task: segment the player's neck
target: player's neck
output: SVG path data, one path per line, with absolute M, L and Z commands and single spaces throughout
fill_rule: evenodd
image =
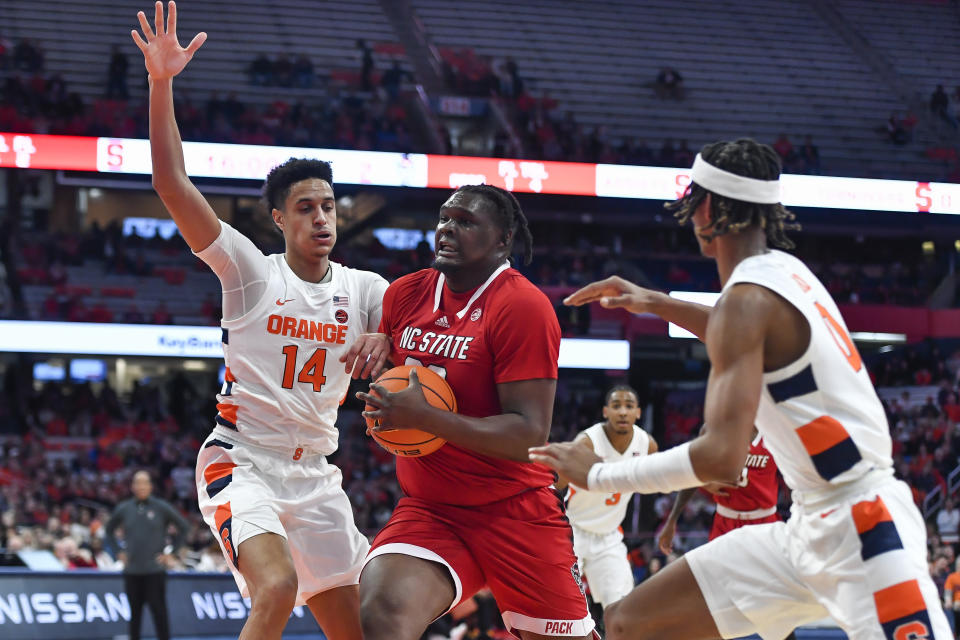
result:
M 721 286 L 726 284 L 738 264 L 749 257 L 763 254 L 769 251 L 766 241 L 765 231 L 758 226 L 753 226 L 740 232 L 715 238 L 716 245 L 716 259 Z
M 490 266 L 482 269 L 470 270 L 451 270 L 443 271 L 446 287 L 451 291 L 455 293 L 464 293 L 475 289 L 484 283 L 491 275 L 495 271 L 499 268 L 503 261 L 501 260 Z
M 307 261 L 300 258 L 291 252 L 287 251 L 284 255 L 285 261 L 293 273 L 303 281 L 313 283 L 319 283 L 323 282 L 327 275 L 330 268 L 329 258 L 325 256 L 316 261 Z
M 631 443 L 634 435 L 632 428 L 627 434 L 617 434 L 609 424 L 604 424 L 604 431 L 608 440 L 616 451 L 621 454 L 625 452 Z

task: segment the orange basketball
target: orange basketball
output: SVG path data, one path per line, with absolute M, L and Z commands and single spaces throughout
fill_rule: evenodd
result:
M 430 405 L 453 412 L 457 411 L 456 399 L 450 387 L 442 377 L 433 371 L 423 366 L 397 366 L 383 373 L 375 382 L 392 392 L 401 390 L 408 387 L 410 369 L 415 369 L 425 397 Z M 378 444 L 386 450 L 397 456 L 416 457 L 427 455 L 439 449 L 446 441 L 432 434 L 416 429 L 396 429 L 385 431 L 371 431 L 371 435 Z M 379 426 L 374 419 L 365 418 L 369 427 Z M 366 405 L 365 410 L 374 410 L 370 405 Z

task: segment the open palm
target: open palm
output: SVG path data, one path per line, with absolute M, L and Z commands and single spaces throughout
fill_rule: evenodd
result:
M 135 29 L 130 32 L 134 42 L 143 53 L 147 71 L 153 79 L 171 78 L 180 73 L 207 38 L 207 34 L 203 32 L 198 33 L 186 48 L 181 47 L 176 34 L 177 15 L 176 4 L 171 0 L 168 4 L 168 16 L 166 29 L 164 25 L 163 4 L 159 0 L 155 4 L 155 31 L 150 26 L 144 13 L 140 11 L 137 15 L 146 42 Z

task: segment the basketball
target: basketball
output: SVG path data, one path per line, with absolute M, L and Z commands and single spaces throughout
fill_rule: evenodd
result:
M 425 398 L 430 405 L 453 412 L 457 411 L 456 399 L 450 387 L 442 377 L 426 367 L 398 366 L 383 373 L 375 382 L 392 392 L 401 390 L 408 387 L 410 369 L 416 370 Z M 371 431 L 371 436 L 384 449 L 397 456 L 414 457 L 429 455 L 444 445 L 444 440 L 432 434 L 416 429 L 397 429 L 386 431 Z M 365 418 L 369 427 L 379 426 L 374 419 Z M 370 405 L 366 405 L 365 410 L 374 410 Z

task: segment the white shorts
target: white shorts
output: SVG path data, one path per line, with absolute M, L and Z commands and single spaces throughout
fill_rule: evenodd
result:
M 246 581 L 238 570 L 237 551 L 242 542 L 261 533 L 275 533 L 287 539 L 299 583 L 296 606 L 303 605 L 316 594 L 336 587 L 357 584 L 363 561 L 369 549 L 368 541 L 355 526 L 351 505 L 343 489 L 341 471 L 321 454 L 304 455 L 298 460 L 293 460 L 293 452 L 287 453 L 238 443 L 217 427 L 202 445 L 198 456 L 196 478 L 200 510 L 221 546 L 242 596 L 249 597 Z
M 634 580 L 622 534 L 619 529 L 607 534 L 596 534 L 573 526 L 574 540 L 574 548 L 581 574 L 585 576 L 593 600 L 605 607 L 621 599 L 634 588 Z
M 949 640 L 953 638 L 928 569 L 925 526 L 907 485 L 883 472 L 873 472 L 865 478 L 833 493 L 835 498 L 799 504 L 796 496 L 789 521 L 749 526 L 727 533 L 685 555 L 723 639 L 758 634 L 765 640 L 780 640 L 797 627 L 829 616 L 854 640 Z

